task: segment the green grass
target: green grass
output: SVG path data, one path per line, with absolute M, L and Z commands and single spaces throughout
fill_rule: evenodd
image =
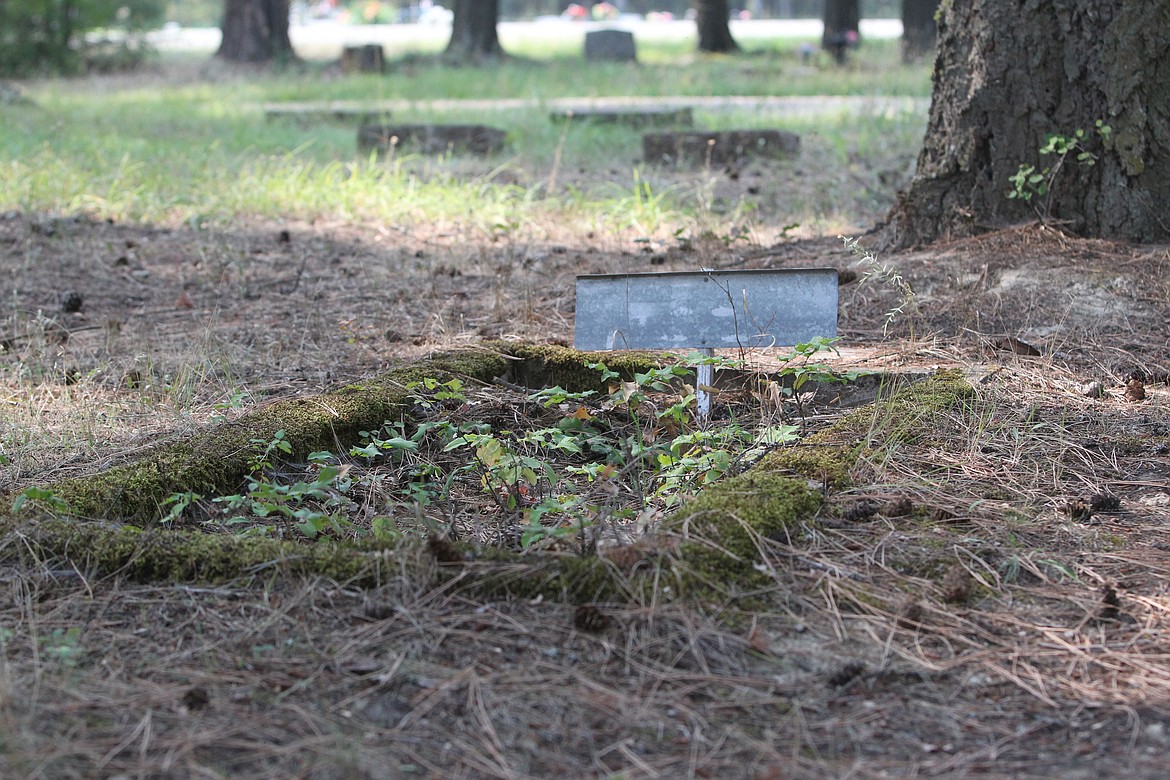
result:
M 713 203 L 704 197 L 704 173 L 641 170 L 640 131 L 624 127 L 554 124 L 541 104 L 528 110 L 453 110 L 440 113 L 422 103 L 395 113 L 395 122 L 483 122 L 508 130 L 510 151 L 486 161 L 408 155 L 381 161 L 356 152 L 354 129 L 339 124 L 265 120 L 260 105 L 269 101 L 329 99 L 546 98 L 574 95 L 672 95 L 796 94 L 812 91 L 834 94 L 927 94 L 923 69 L 901 67 L 894 48 L 874 45 L 868 56 L 884 58 L 887 68 L 800 70 L 788 52 L 686 60 L 685 65 L 583 66 L 580 60 L 513 61 L 488 69 L 451 68 L 421 58 L 398 64 L 389 76 L 325 77 L 320 66 L 309 65 L 295 72 L 169 85 L 150 75 L 99 82 L 51 80 L 26 85 L 36 106 L 0 105 L 0 210 L 86 214 L 101 218 L 167 224 L 187 221 L 224 223 L 247 217 L 403 221 L 445 220 L 514 226 L 571 216 L 582 223 L 676 229 Z M 868 189 L 851 180 L 850 170 L 866 180 L 870 163 L 899 157 L 901 167 L 916 152 L 924 123 L 921 114 L 829 116 L 809 121 L 753 112 L 699 111 L 695 124 L 712 129 L 779 126 L 804 134 L 810 160 L 781 164 L 777 178 L 799 180 L 799 187 L 785 185 L 786 199 L 775 221 L 827 224 L 865 204 Z M 632 198 L 637 180 L 650 183 L 652 199 Z M 810 179 L 829 181 L 829 188 L 805 187 Z M 718 206 L 734 212 L 735 203 Z
M 513 58 L 501 65 L 483 68 L 438 65 L 432 57 L 410 54 L 390 63 L 388 76 L 363 76 L 340 80 L 321 80 L 317 75 L 324 64 L 316 62 L 304 63 L 301 76 L 282 77 L 279 85 L 272 85 L 266 99 L 401 99 L 414 100 L 516 97 L 541 99 L 578 96 L 657 95 L 887 95 L 928 97 L 930 93 L 930 65 L 901 65 L 898 41 L 875 41 L 860 49 L 850 65 L 841 69 L 818 57 L 810 66 L 803 64 L 798 52 L 799 40 L 783 39 L 774 43 L 765 42 L 735 55 L 698 55 L 692 41 L 639 49 L 639 63 L 583 62 L 578 50 L 552 49 L 536 44 L 512 50 Z

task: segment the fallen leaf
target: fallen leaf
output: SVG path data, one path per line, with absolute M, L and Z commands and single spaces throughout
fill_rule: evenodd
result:
M 1042 356 L 1042 352 L 1034 346 L 1028 343 L 1014 337 L 1006 337 L 996 341 L 994 345 L 996 349 L 1011 352 L 1018 355 L 1035 357 Z

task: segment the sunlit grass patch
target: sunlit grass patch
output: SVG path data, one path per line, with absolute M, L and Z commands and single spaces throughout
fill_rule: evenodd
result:
M 794 50 L 786 44 L 736 57 L 647 60 L 645 64 L 592 63 L 582 68 L 580 58 L 518 59 L 483 69 L 453 67 L 420 57 L 397 62 L 387 76 L 335 76 L 315 63 L 284 73 L 171 83 L 146 73 L 140 83 L 126 78 L 89 83 L 50 81 L 29 85 L 36 107 L 0 106 L 5 131 L 0 140 L 0 207 L 30 212 L 83 213 L 102 218 L 161 223 L 228 221 L 243 217 L 404 221 L 489 219 L 510 224 L 557 220 L 571 210 L 580 224 L 622 224 L 630 190 L 651 186 L 664 223 L 685 223 L 699 203 L 689 194 L 711 171 L 649 170 L 641 161 L 641 131 L 635 128 L 551 121 L 545 100 L 570 96 L 847 94 L 926 95 L 925 71 L 899 65 L 894 49 L 880 43 L 864 51 L 884 66 L 823 69 L 802 65 Z M 807 119 L 748 110 L 698 110 L 697 125 L 709 129 L 778 126 L 806 133 L 818 170 L 795 161 L 800 180 L 827 180 L 828 186 L 809 188 L 813 198 L 769 197 L 769 187 L 754 206 L 761 218 L 784 224 L 829 224 L 854 201 L 847 171 L 866 166 L 875 146 L 883 156 L 913 157 L 921 130 L 920 111 L 898 116 L 830 115 Z M 408 101 L 390 119 L 401 123 L 474 122 L 500 127 L 509 134 L 506 152 L 481 161 L 457 155 L 417 155 L 405 149 L 392 158 L 374 159 L 356 149 L 355 128 L 340 123 L 266 119 L 260 107 L 266 102 L 325 100 Z M 535 100 L 527 109 L 435 108 L 433 99 L 507 98 Z
M 19 132 L 6 135 L 0 169 L 0 206 L 29 212 L 84 213 L 101 218 L 170 224 L 191 220 L 227 222 L 246 215 L 274 218 L 372 220 L 412 223 L 429 220 L 481 221 L 484 214 L 508 224 L 560 220 L 568 209 L 581 224 L 628 223 L 629 193 L 650 186 L 663 223 L 678 227 L 704 203 L 691 195 L 721 171 L 658 169 L 642 163 L 640 131 L 635 128 L 552 121 L 544 108 L 505 112 L 412 110 L 395 119 L 404 122 L 480 122 L 508 129 L 509 146 L 506 153 L 480 160 L 450 155 L 418 155 L 407 150 L 379 159 L 356 150 L 354 128 L 328 123 L 307 125 L 288 120 L 265 121 L 256 107 L 194 87 L 181 102 L 173 95 L 95 102 L 74 94 L 49 97 L 42 111 L 13 117 Z M 910 163 L 921 134 L 922 118 L 914 113 L 787 119 L 743 112 L 700 111 L 697 122 L 710 129 L 779 126 L 805 135 L 805 152 L 796 161 L 756 166 L 766 174 L 751 202 L 760 219 L 786 224 L 822 224 L 832 231 L 845 213 L 880 214 Z M 183 122 L 176 120 L 181 104 L 195 107 Z

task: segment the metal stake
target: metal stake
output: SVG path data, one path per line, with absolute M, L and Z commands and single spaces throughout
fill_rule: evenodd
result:
M 711 393 L 703 388 L 708 387 L 713 387 L 714 365 L 708 362 L 704 362 L 697 366 L 695 391 L 698 419 L 705 423 L 709 416 L 711 403 Z M 711 358 L 715 355 L 713 348 L 701 348 L 697 351 L 705 358 Z

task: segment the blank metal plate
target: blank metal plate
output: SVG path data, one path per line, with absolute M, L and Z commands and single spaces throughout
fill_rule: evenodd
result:
M 786 269 L 778 270 L 718 271 L 591 275 L 577 276 L 576 289 L 575 347 L 582 350 L 765 347 L 806 342 L 815 337 L 834 337 L 837 325 L 838 275 L 836 269 Z

